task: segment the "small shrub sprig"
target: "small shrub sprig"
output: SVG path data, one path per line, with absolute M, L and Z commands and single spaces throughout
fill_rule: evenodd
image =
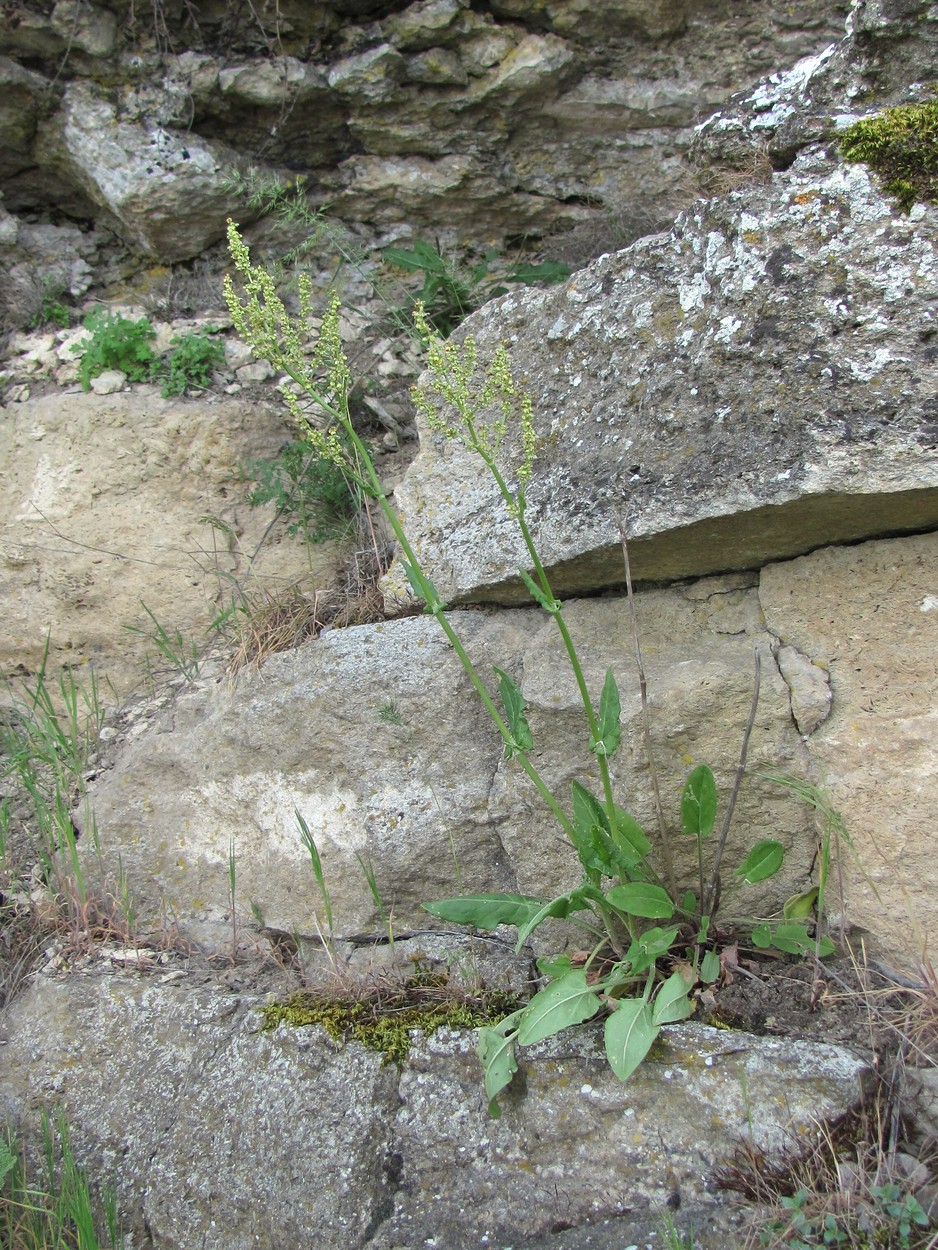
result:
M 180 336 L 174 336 L 170 343 L 171 348 L 161 369 L 164 379 L 161 393 L 165 398 L 183 394 L 189 389 L 204 389 L 211 384 L 213 370 L 224 364 L 225 357 L 223 344 L 218 340 L 209 336 L 211 332 L 191 332 Z
M 158 360 L 149 344 L 156 334 L 149 320 L 145 318 L 134 321 L 102 309 L 95 309 L 84 319 L 83 326 L 91 335 L 90 339 L 72 346 L 72 352 L 80 356 L 79 375 L 83 391 L 90 391 L 92 379 L 109 370 L 120 370 L 131 381 L 146 381 L 153 375 Z
M 574 780 L 567 805 L 553 792 L 536 766 L 533 735 L 520 685 L 496 666 L 498 702 L 470 658 L 379 479 L 367 447 L 355 429 L 349 411 L 350 376 L 339 333 L 339 303 L 334 294 L 311 343 L 312 285 L 301 281 L 299 319 L 289 317 L 271 276 L 254 264 L 235 224 L 229 221 L 229 248 L 242 291 L 230 276 L 225 281 L 226 299 L 238 334 L 293 382 L 316 408 L 317 425 L 289 383 L 283 396 L 312 446 L 380 506 L 398 544 L 398 558 L 414 592 L 444 632 L 501 737 L 506 759 L 515 759 L 575 849 L 583 873 L 580 885 L 550 900 L 506 892 L 431 901 L 423 906 L 438 919 L 489 929 L 508 924 L 518 929 L 518 949 L 546 919 L 569 919 L 589 938 L 591 949 L 576 961 L 567 954 L 538 962 L 547 983 L 527 1005 L 480 1032 L 479 1049 L 491 1115 L 499 1115 L 498 1098 L 516 1070 L 515 1046 L 532 1044 L 605 1011 L 605 1049 L 611 1068 L 625 1081 L 645 1057 L 663 1025 L 687 1018 L 694 1008 L 689 993 L 697 981 L 716 981 L 722 965 L 710 931 L 718 892 L 713 885 L 725 841 L 727 821 L 716 846 L 710 888 L 704 886 L 703 846 L 715 827 L 718 794 L 712 771 L 703 765 L 691 771 L 681 799 L 680 833 L 697 840 L 700 888 L 678 894 L 666 831 L 664 835 L 664 882 L 653 864 L 653 846 L 637 822 L 615 800 L 608 762 L 621 746 L 621 699 L 612 669 L 608 670 L 597 706 L 589 689 L 577 651 L 526 520 L 526 490 L 537 450 L 530 399 L 516 378 L 507 349 L 501 346 L 486 365 L 469 336 L 460 344 L 437 339 L 423 309 L 415 309 L 416 326 L 425 343 L 428 369 L 413 398 L 430 427 L 480 456 L 495 481 L 507 511 L 519 526 L 530 566 L 518 573 L 536 604 L 554 620 L 577 683 L 589 738 L 601 780 L 602 797 Z M 734 872 L 742 882 L 761 882 L 778 872 L 785 856 L 780 842 L 762 838 Z M 800 921 L 801 949 L 829 953 L 831 943 L 810 938 L 805 920 Z M 516 451 L 507 454 L 506 439 L 513 426 Z M 675 949 L 683 958 L 668 961 Z
M 134 321 L 102 309 L 94 309 L 82 323 L 92 337 L 72 346 L 72 352 L 80 356 L 79 375 L 83 391 L 90 391 L 92 380 L 108 370 L 120 370 L 131 383 L 161 378 L 163 396 L 167 398 L 183 394 L 190 388 L 202 389 L 210 384 L 213 370 L 224 363 L 224 348 L 220 342 L 209 337 L 209 332 L 192 332 L 172 338 L 169 351 L 164 361 L 153 352 L 150 343 L 155 337 L 155 330 L 147 317 Z

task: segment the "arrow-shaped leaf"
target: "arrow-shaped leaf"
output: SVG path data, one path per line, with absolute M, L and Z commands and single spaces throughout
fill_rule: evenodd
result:
M 812 916 L 817 902 L 819 892 L 816 886 L 806 891 L 790 897 L 783 905 L 783 915 L 786 920 L 806 919 Z
M 620 1001 L 619 1005 L 606 1021 L 604 1038 L 607 1057 L 611 1068 L 617 1077 L 623 1081 L 628 1079 L 645 1057 L 659 1032 L 659 1027 L 654 1024 L 650 1005 L 642 999 L 626 999 Z
M 673 915 L 674 907 L 668 894 L 662 887 L 644 882 L 629 882 L 612 888 L 606 894 L 606 901 L 620 911 L 632 916 L 657 919 L 668 919 Z
M 778 841 L 765 839 L 756 843 L 744 861 L 735 871 L 735 876 L 740 877 L 751 884 L 767 879 L 775 875 L 781 867 L 784 859 L 784 849 Z
M 607 672 L 600 702 L 600 713 L 597 739 L 591 743 L 591 749 L 598 755 L 609 757 L 617 750 L 621 740 L 621 727 L 620 723 L 621 707 L 620 697 L 614 675 L 610 667 Z
M 585 973 L 579 968 L 554 981 L 545 989 L 535 995 L 522 1013 L 518 1029 L 518 1042 L 525 1045 L 539 1041 L 555 1034 L 563 1029 L 590 1019 L 599 1009 L 600 1003 L 595 987 L 588 986 Z
M 440 919 L 460 924 L 470 924 L 484 930 L 491 930 L 502 924 L 522 926 L 543 908 L 545 900 L 513 893 L 492 893 L 466 896 L 423 903 L 422 908 Z
M 717 785 L 713 778 L 713 774 L 704 763 L 693 770 L 684 786 L 684 792 L 680 799 L 680 831 L 694 838 L 706 838 L 712 833 L 714 820 L 717 819 Z
M 512 744 L 506 744 L 505 753 L 506 758 L 510 758 L 514 750 L 527 751 L 533 747 L 534 741 L 528 722 L 524 715 L 526 705 L 520 687 L 510 676 L 496 666 L 494 670 L 499 678 L 499 691 L 505 710 L 513 742 Z
M 691 772 L 686 782 L 681 801 L 681 833 L 699 838 L 707 837 L 713 829 L 717 807 L 717 793 L 713 772 L 705 765 L 700 765 Z
M 517 1069 L 517 1063 L 515 1055 L 516 1027 L 518 1020 L 523 1013 L 519 1011 L 501 1020 L 497 1026 L 479 1029 L 477 1051 L 483 1067 L 489 1114 L 494 1118 L 499 1118 L 501 1113 L 497 1101 L 497 1094 L 508 1085 Z
M 633 853 L 641 860 L 648 856 L 652 849 L 652 845 L 639 824 L 630 814 L 617 806 L 615 810 L 615 816 L 612 829 L 612 835 L 618 846 L 626 853 Z
M 652 1022 L 658 1026 L 686 1019 L 692 1014 L 694 1008 L 688 997 L 688 985 L 679 972 L 675 972 L 661 985 L 654 999 L 652 1011 Z

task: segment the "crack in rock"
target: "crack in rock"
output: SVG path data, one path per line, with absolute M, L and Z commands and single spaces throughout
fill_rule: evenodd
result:
M 830 675 L 826 665 L 812 659 L 796 647 L 776 637 L 776 643 L 772 649 L 779 672 L 788 688 L 792 719 L 802 738 L 807 739 L 829 718 L 833 705 L 833 694 L 830 682 Z

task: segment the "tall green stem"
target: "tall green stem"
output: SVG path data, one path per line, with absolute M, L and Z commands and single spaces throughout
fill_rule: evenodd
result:
M 312 389 L 307 380 L 301 381 L 288 371 L 329 416 L 340 422 L 356 453 L 356 466 L 350 470 L 363 490 L 379 504 L 408 565 L 422 574 L 422 566 L 378 477 L 369 450 L 354 428 L 347 411 L 337 408 L 322 394 Z M 443 605 L 436 595 L 427 603 L 427 607 L 439 624 L 463 666 L 482 702 L 506 744 L 513 744 L 512 735 L 452 624 L 446 616 Z M 521 767 L 550 809 L 568 837 L 573 841 L 573 828 L 568 818 L 525 751 L 516 751 Z M 423 575 L 428 585 L 433 584 Z
M 516 495 L 509 488 L 492 457 L 476 444 L 477 450 L 489 469 L 507 505 L 516 518 L 538 583 L 545 596 L 557 606 L 551 613 L 557 624 L 575 678 L 587 721 L 592 741 L 597 741 L 599 737 L 599 725 L 576 648 L 564 618 L 559 602 L 554 597 L 546 570 L 543 565 L 524 515 L 526 506 L 523 490 Z M 601 754 L 597 755 L 602 781 L 606 809 L 611 828 L 615 826 L 615 806 L 610 773 L 607 759 Z

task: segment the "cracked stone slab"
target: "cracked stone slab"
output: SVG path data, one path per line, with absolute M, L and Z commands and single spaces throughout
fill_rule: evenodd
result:
M 889 953 L 888 963 L 922 956 L 935 929 L 938 880 L 934 851 L 933 816 L 938 799 L 935 745 L 938 728 L 938 533 L 849 546 L 823 549 L 793 561 L 767 566 L 760 575 L 759 600 L 769 630 L 826 670 L 833 696 L 830 714 L 811 735 L 808 746 L 815 778 L 843 818 L 853 849 L 839 848 L 846 889 L 847 920 L 877 936 Z
M 806 738 L 822 725 L 830 714 L 833 700 L 829 676 L 824 666 L 813 661 L 797 648 L 790 645 L 782 645 L 778 648 L 776 657 L 780 672 L 790 691 L 792 715 L 800 733 Z
M 938 363 L 931 344 L 938 325 L 932 292 L 938 287 L 938 210 L 917 205 L 914 221 L 885 198 L 864 165 L 845 165 L 814 147 L 769 184 L 694 205 L 671 229 L 593 263 L 556 289 L 512 293 L 478 311 L 457 333 L 474 336 L 483 361 L 505 340 L 533 402 L 540 451 L 528 489 L 527 519 L 558 594 L 591 592 L 624 584 L 617 518 L 624 518 L 635 581 L 666 581 L 759 566 L 827 545 L 938 526 L 938 428 L 935 421 Z M 410 539 L 444 601 L 525 602 L 527 595 L 516 571 L 530 563 L 521 538 L 482 462 L 459 444 L 420 427 L 421 450 L 396 495 Z M 386 589 L 408 596 L 403 574 L 392 569 Z M 506 473 L 515 473 L 519 449 L 505 441 Z
M 71 1125 L 75 1160 L 97 1177 L 115 1177 L 124 1222 L 157 1250 L 281 1250 L 285 1246 L 315 1245 L 326 1250 L 483 1250 L 494 1245 L 536 1245 L 556 1228 L 583 1229 L 582 1246 L 595 1245 L 589 1229 L 650 1216 L 669 1200 L 721 1214 L 712 1171 L 746 1137 L 769 1155 L 783 1153 L 821 1118 L 839 1115 L 862 1096 L 866 1064 L 842 1048 L 687 1025 L 666 1028 L 646 1061 L 628 1083 L 618 1082 L 605 1063 L 599 1027 L 583 1026 L 525 1051 L 499 1121 L 488 1118 L 473 1033 L 444 1031 L 417 1043 L 401 1072 L 355 1042 L 341 1049 L 319 1027 L 261 1032 L 256 1000 L 114 972 L 40 977 L 9 1006 L 2 1021 L 5 1074 L 0 1109 L 30 1132 L 40 1105 L 61 1104 Z
M 383 903 L 398 929 L 433 927 L 421 903 L 461 892 L 503 890 L 551 897 L 581 880 L 577 858 L 515 762 L 503 759 L 503 745 L 436 621 L 425 615 L 330 633 L 293 652 L 272 657 L 260 672 L 225 686 L 185 693 L 162 719 L 128 745 L 113 771 L 94 782 L 92 796 L 100 850 L 85 857 L 89 879 L 126 877 L 141 919 L 155 920 L 167 909 L 198 939 L 217 923 L 219 947 L 228 943 L 229 850 L 236 855 L 236 904 L 242 917 L 261 912 L 267 925 L 290 934 L 315 935 L 324 909 L 295 813 L 299 810 L 317 844 L 339 937 L 386 930 L 363 874 L 362 860 L 372 867 Z M 667 815 L 676 824 L 681 791 L 690 768 L 705 761 L 714 769 L 723 803 L 729 793 L 752 695 L 754 647 L 764 651 L 762 694 L 749 757 L 753 768 L 805 771 L 806 751 L 791 720 L 789 691 L 772 662 L 752 578 L 713 578 L 678 589 L 641 593 L 636 601 L 649 690 L 656 765 Z M 484 680 L 495 690 L 494 664 L 520 680 L 535 740 L 537 767 L 563 803 L 569 804 L 572 780 L 600 787 L 574 680 L 554 622 L 534 608 L 450 614 Z M 777 787 L 755 781 L 744 788 L 726 852 L 725 914 L 771 914 L 789 894 L 805 889 L 815 841 L 810 811 Z M 624 748 L 611 761 L 619 799 L 650 832 L 657 827 L 642 740 L 639 686 L 632 662 L 629 611 L 624 599 L 568 602 L 566 615 L 595 698 L 611 666 L 619 677 Z M 731 871 L 746 855 L 754 828 L 770 830 L 787 848 L 785 872 L 767 884 L 740 889 Z M 694 885 L 698 865 L 686 840 L 679 840 L 678 865 L 683 885 Z

